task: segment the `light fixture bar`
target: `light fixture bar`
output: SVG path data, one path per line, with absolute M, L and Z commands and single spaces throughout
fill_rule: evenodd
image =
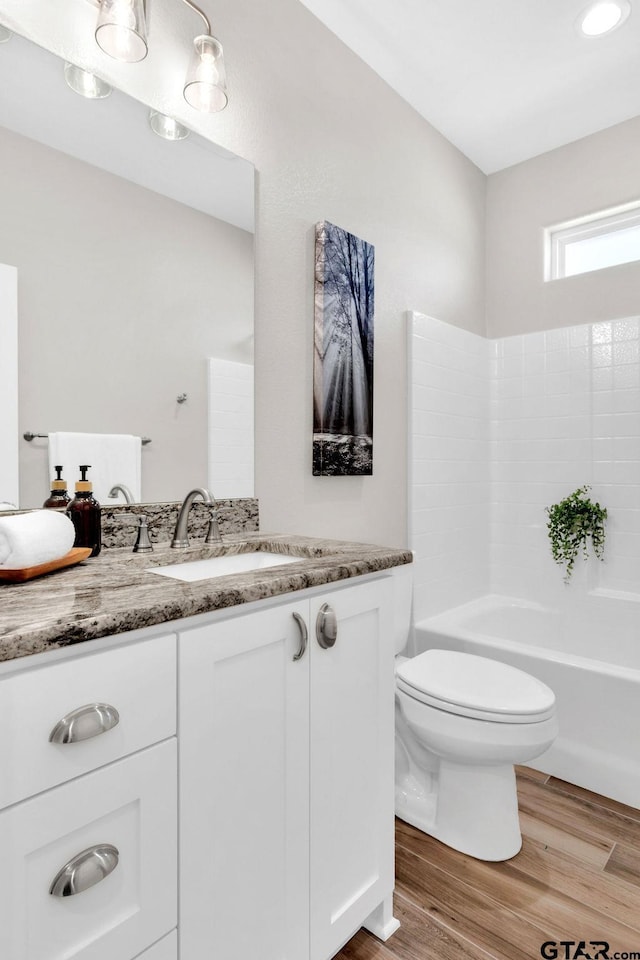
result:
M 212 35 L 210 21 L 202 9 L 190 0 L 180 0 L 204 21 L 205 32 L 194 39 L 192 54 L 183 89 L 183 95 L 188 104 L 200 112 L 213 113 L 223 110 L 228 102 L 226 78 L 222 44 Z M 144 0 L 88 0 L 99 7 L 98 21 L 95 33 L 96 42 L 105 53 L 122 62 L 138 62 L 146 57 L 148 50 L 146 35 L 145 8 Z
M 189 0 L 181 0 L 185 4 L 201 17 L 205 24 L 205 32 L 207 35 L 211 35 L 211 27 L 210 22 L 202 10 Z

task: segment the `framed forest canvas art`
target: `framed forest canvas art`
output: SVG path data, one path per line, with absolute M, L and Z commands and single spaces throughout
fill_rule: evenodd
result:
M 326 220 L 316 224 L 315 251 L 315 316 L 314 361 L 313 474 L 317 476 L 371 475 L 373 470 L 373 360 L 374 338 L 374 246 Z

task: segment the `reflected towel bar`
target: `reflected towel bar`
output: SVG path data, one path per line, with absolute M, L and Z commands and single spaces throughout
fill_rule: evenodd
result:
M 28 431 L 23 434 L 24 439 L 29 442 L 36 438 L 48 438 L 48 434 L 39 434 Z M 151 443 L 151 438 L 146 437 L 142 437 L 140 442 L 144 445 Z

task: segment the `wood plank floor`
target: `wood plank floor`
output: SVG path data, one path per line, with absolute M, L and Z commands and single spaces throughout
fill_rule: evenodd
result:
M 640 953 L 640 811 L 532 770 L 517 768 L 523 847 L 517 856 L 503 863 L 487 863 L 462 855 L 397 819 L 395 914 L 402 926 L 384 945 L 363 929 L 347 944 L 334 960 L 490 960 L 526 960 L 540 958 L 544 941 L 606 941 L 609 945 L 608 955 Z M 564 960 L 566 948 L 573 957 L 576 947 L 558 947 L 558 960 Z

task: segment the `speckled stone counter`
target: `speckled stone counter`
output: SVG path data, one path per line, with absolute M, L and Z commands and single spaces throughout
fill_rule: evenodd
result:
M 224 537 L 224 545 L 207 547 L 196 544 L 185 550 L 172 550 L 168 544 L 157 545 L 151 554 L 133 554 L 130 549 L 111 548 L 81 564 L 25 583 L 0 585 L 0 661 L 6 661 L 107 636 L 344 580 L 411 562 L 412 556 L 409 551 L 351 542 L 247 532 Z M 231 552 L 238 553 L 257 549 L 297 556 L 301 561 L 245 573 L 192 582 L 185 582 L 148 572 L 150 567 L 205 558 Z

